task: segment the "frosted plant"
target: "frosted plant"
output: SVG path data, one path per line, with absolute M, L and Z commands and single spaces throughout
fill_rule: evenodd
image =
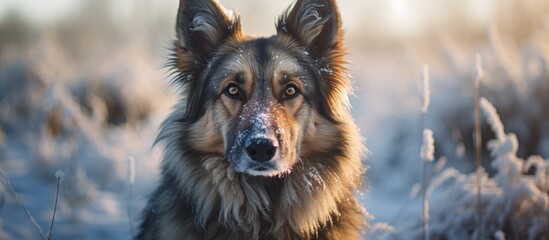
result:
M 374 224 L 369 232 L 369 236 L 373 239 L 384 239 L 387 235 L 395 232 L 395 228 L 392 226 L 386 223 L 377 223 L 375 224 Z
M 479 99 L 480 97 L 480 82 L 484 74 L 482 64 L 482 60 L 480 54 L 476 54 L 476 67 L 477 75 L 474 81 L 474 116 L 475 136 L 474 134 L 476 173 L 476 196 L 477 194 L 476 203 L 476 219 L 477 227 L 476 231 L 477 235 L 476 234 L 477 239 L 482 238 L 482 213 L 481 190 L 482 192 L 481 184 L 482 186 L 481 179 L 482 181 L 481 173 L 482 169 L 482 150 L 481 146 L 482 144 L 482 140 L 480 120 L 480 112 L 479 105 L 482 104 Z
M 538 156 L 529 157 L 526 161 L 517 157 L 518 141 L 514 133 L 506 134 L 500 119 L 493 105 L 485 99 L 481 99 L 481 108 L 487 117 L 491 127 L 496 133 L 496 139 L 489 141 L 488 147 L 493 158 L 492 166 L 497 172 L 491 179 L 484 170 L 477 171 L 481 178 L 482 222 L 482 239 L 549 239 L 549 206 L 548 183 L 549 159 L 544 159 Z M 433 179 L 427 191 L 427 197 L 433 197 L 430 212 L 429 236 L 434 239 L 476 239 L 478 229 L 476 221 L 477 173 L 464 174 L 453 168 L 448 168 Z M 416 239 L 421 238 L 418 223 L 399 229 L 393 236 L 397 239 Z M 444 191 L 436 195 L 436 190 L 441 192 L 444 186 Z M 530 169 L 535 168 L 534 174 Z
M 127 168 L 128 176 L 128 180 L 130 185 L 134 185 L 135 179 L 135 160 L 132 156 L 128 157 L 128 164 Z
M 428 109 L 430 102 L 430 82 L 429 69 L 428 65 L 425 65 L 423 69 L 422 79 L 423 79 L 422 105 L 421 110 L 422 113 L 426 113 Z
M 58 170 L 57 172 L 56 170 L 55 177 L 60 179 L 61 181 L 64 180 L 65 175 L 62 171 Z
M 429 203 L 428 198 L 426 194 L 426 189 L 428 188 L 429 182 L 428 164 L 433 161 L 434 157 L 434 145 L 433 132 L 429 129 L 425 128 L 425 117 L 429 106 L 430 100 L 430 93 L 429 70 L 428 65 L 425 65 L 422 72 L 423 88 L 422 102 L 421 113 L 421 127 L 423 130 L 422 135 L 423 143 L 420 150 L 420 156 L 423 163 L 423 193 L 422 197 L 423 203 L 423 239 L 425 240 L 429 239 Z
M 60 183 L 64 180 L 65 174 L 61 171 L 59 170 L 55 172 L 55 176 L 57 179 L 57 185 L 56 190 L 55 201 L 52 219 L 51 222 L 50 227 L 47 238 L 49 240 L 53 239 L 52 238 L 53 228 L 55 220 L 56 213 L 58 204 L 59 195 Z
M 128 193 L 128 206 L 127 204 L 128 221 L 130 232 L 130 236 L 134 236 L 134 226 L 133 222 L 134 218 L 133 211 L 133 192 L 135 180 L 135 159 L 131 156 L 129 157 L 128 158 L 128 163 L 127 170 L 129 186 Z
M 421 147 L 420 158 L 425 162 L 432 162 L 434 159 L 434 143 L 433 134 L 432 130 L 426 128 L 426 129 L 423 130 L 423 143 Z

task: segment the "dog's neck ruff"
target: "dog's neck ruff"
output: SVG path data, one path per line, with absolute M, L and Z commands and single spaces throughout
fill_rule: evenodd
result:
M 314 166 L 307 170 L 297 165 L 292 174 L 280 179 L 281 189 L 277 196 L 270 196 L 264 184 L 253 177 L 243 174 L 234 172 L 223 157 L 217 156 L 203 157 L 201 165 L 195 165 L 186 161 L 178 161 L 179 166 L 165 166 L 165 169 L 180 170 L 172 173 L 180 176 L 178 184 L 182 195 L 187 196 L 192 203 L 197 225 L 206 230 L 210 218 L 217 218 L 224 226 L 232 231 L 247 235 L 254 239 L 259 239 L 260 234 L 272 234 L 278 236 L 285 235 L 289 236 L 297 234 L 305 237 L 314 236 L 320 228 L 333 221 L 332 217 L 338 217 L 338 205 L 348 193 L 344 189 L 329 182 L 345 184 L 347 177 L 340 176 L 338 172 L 325 169 L 320 166 Z

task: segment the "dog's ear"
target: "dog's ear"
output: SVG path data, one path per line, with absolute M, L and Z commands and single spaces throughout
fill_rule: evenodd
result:
M 186 56 L 194 59 L 192 60 L 203 63 L 208 60 L 219 45 L 228 38 L 241 32 L 241 26 L 239 18 L 230 14 L 215 0 L 180 0 L 179 10 L 178 11 L 176 28 L 177 38 L 176 47 L 180 47 L 183 52 L 193 56 Z
M 316 94 L 313 98 L 317 98 L 318 105 L 316 107 L 323 116 L 335 122 L 339 121 L 348 107 L 348 94 L 351 90 L 351 86 L 345 75 L 346 71 L 344 55 L 346 54 L 343 44 L 343 34 L 340 16 L 335 0 L 296 0 L 295 4 L 286 11 L 279 19 L 277 26 L 277 31 L 278 35 L 288 35 L 300 43 L 310 55 L 319 69 L 318 84 L 320 90 Z
M 278 34 L 290 34 L 299 41 L 309 52 L 317 57 L 323 57 L 331 51 L 340 47 L 342 35 L 341 22 L 337 6 L 335 0 L 297 0 L 294 5 L 287 10 L 279 19 L 277 26 L 277 30 Z
M 167 65 L 172 67 L 177 75 L 172 82 L 176 84 L 186 91 L 186 111 L 182 121 L 188 121 L 193 122 L 198 120 L 204 113 L 204 109 L 203 105 L 206 100 L 205 81 L 199 81 L 201 74 L 221 44 L 231 38 L 238 38 L 242 33 L 241 26 L 239 18 L 230 14 L 215 0 L 180 0 L 176 26 L 177 41 L 175 41 L 174 52 Z

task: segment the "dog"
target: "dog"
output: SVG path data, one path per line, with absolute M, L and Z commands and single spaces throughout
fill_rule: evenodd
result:
M 146 206 L 137 239 L 360 239 L 367 228 L 368 215 L 357 199 L 365 171 L 361 158 L 366 148 L 349 112 L 348 96 L 352 88 L 346 72 L 345 50 L 339 12 L 335 0 L 298 0 L 281 15 L 276 25 L 277 34 L 268 38 L 253 37 L 243 33 L 239 16 L 226 11 L 216 0 L 181 0 L 178 10 L 174 50 L 169 62 L 175 74 L 172 84 L 178 88 L 181 98 L 161 127 L 157 139 L 164 147 L 159 185 Z

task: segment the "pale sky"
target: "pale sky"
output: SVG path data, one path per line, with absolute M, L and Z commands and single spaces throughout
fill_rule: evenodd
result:
M 2 19 L 9 10 L 12 10 L 19 13 L 22 13 L 24 17 L 34 22 L 54 21 L 58 18 L 63 16 L 78 8 L 79 1 L 73 0 L 0 0 L 0 19 Z
M 406 35 L 420 31 L 431 22 L 435 21 L 447 12 L 452 10 L 449 4 L 455 0 L 337 0 L 346 29 L 356 29 L 383 26 L 383 30 L 390 34 Z M 274 29 L 274 21 L 277 17 L 294 0 L 219 0 L 226 8 L 239 10 L 242 16 L 244 27 L 260 35 L 270 35 Z M 77 9 L 83 1 L 75 0 L 0 0 L 0 21 L 10 10 L 21 14 L 32 23 L 49 23 L 57 21 Z M 147 6 L 151 6 L 151 11 L 175 14 L 179 0 L 97 0 L 112 4 L 112 9 L 116 16 L 123 18 L 127 16 L 131 17 L 131 13 L 134 5 L 145 2 Z M 465 5 L 468 18 L 482 24 L 488 22 L 493 14 L 492 10 L 496 0 L 466 0 L 459 2 Z M 259 18 L 269 24 L 255 26 Z M 254 25 L 250 28 L 246 27 Z

